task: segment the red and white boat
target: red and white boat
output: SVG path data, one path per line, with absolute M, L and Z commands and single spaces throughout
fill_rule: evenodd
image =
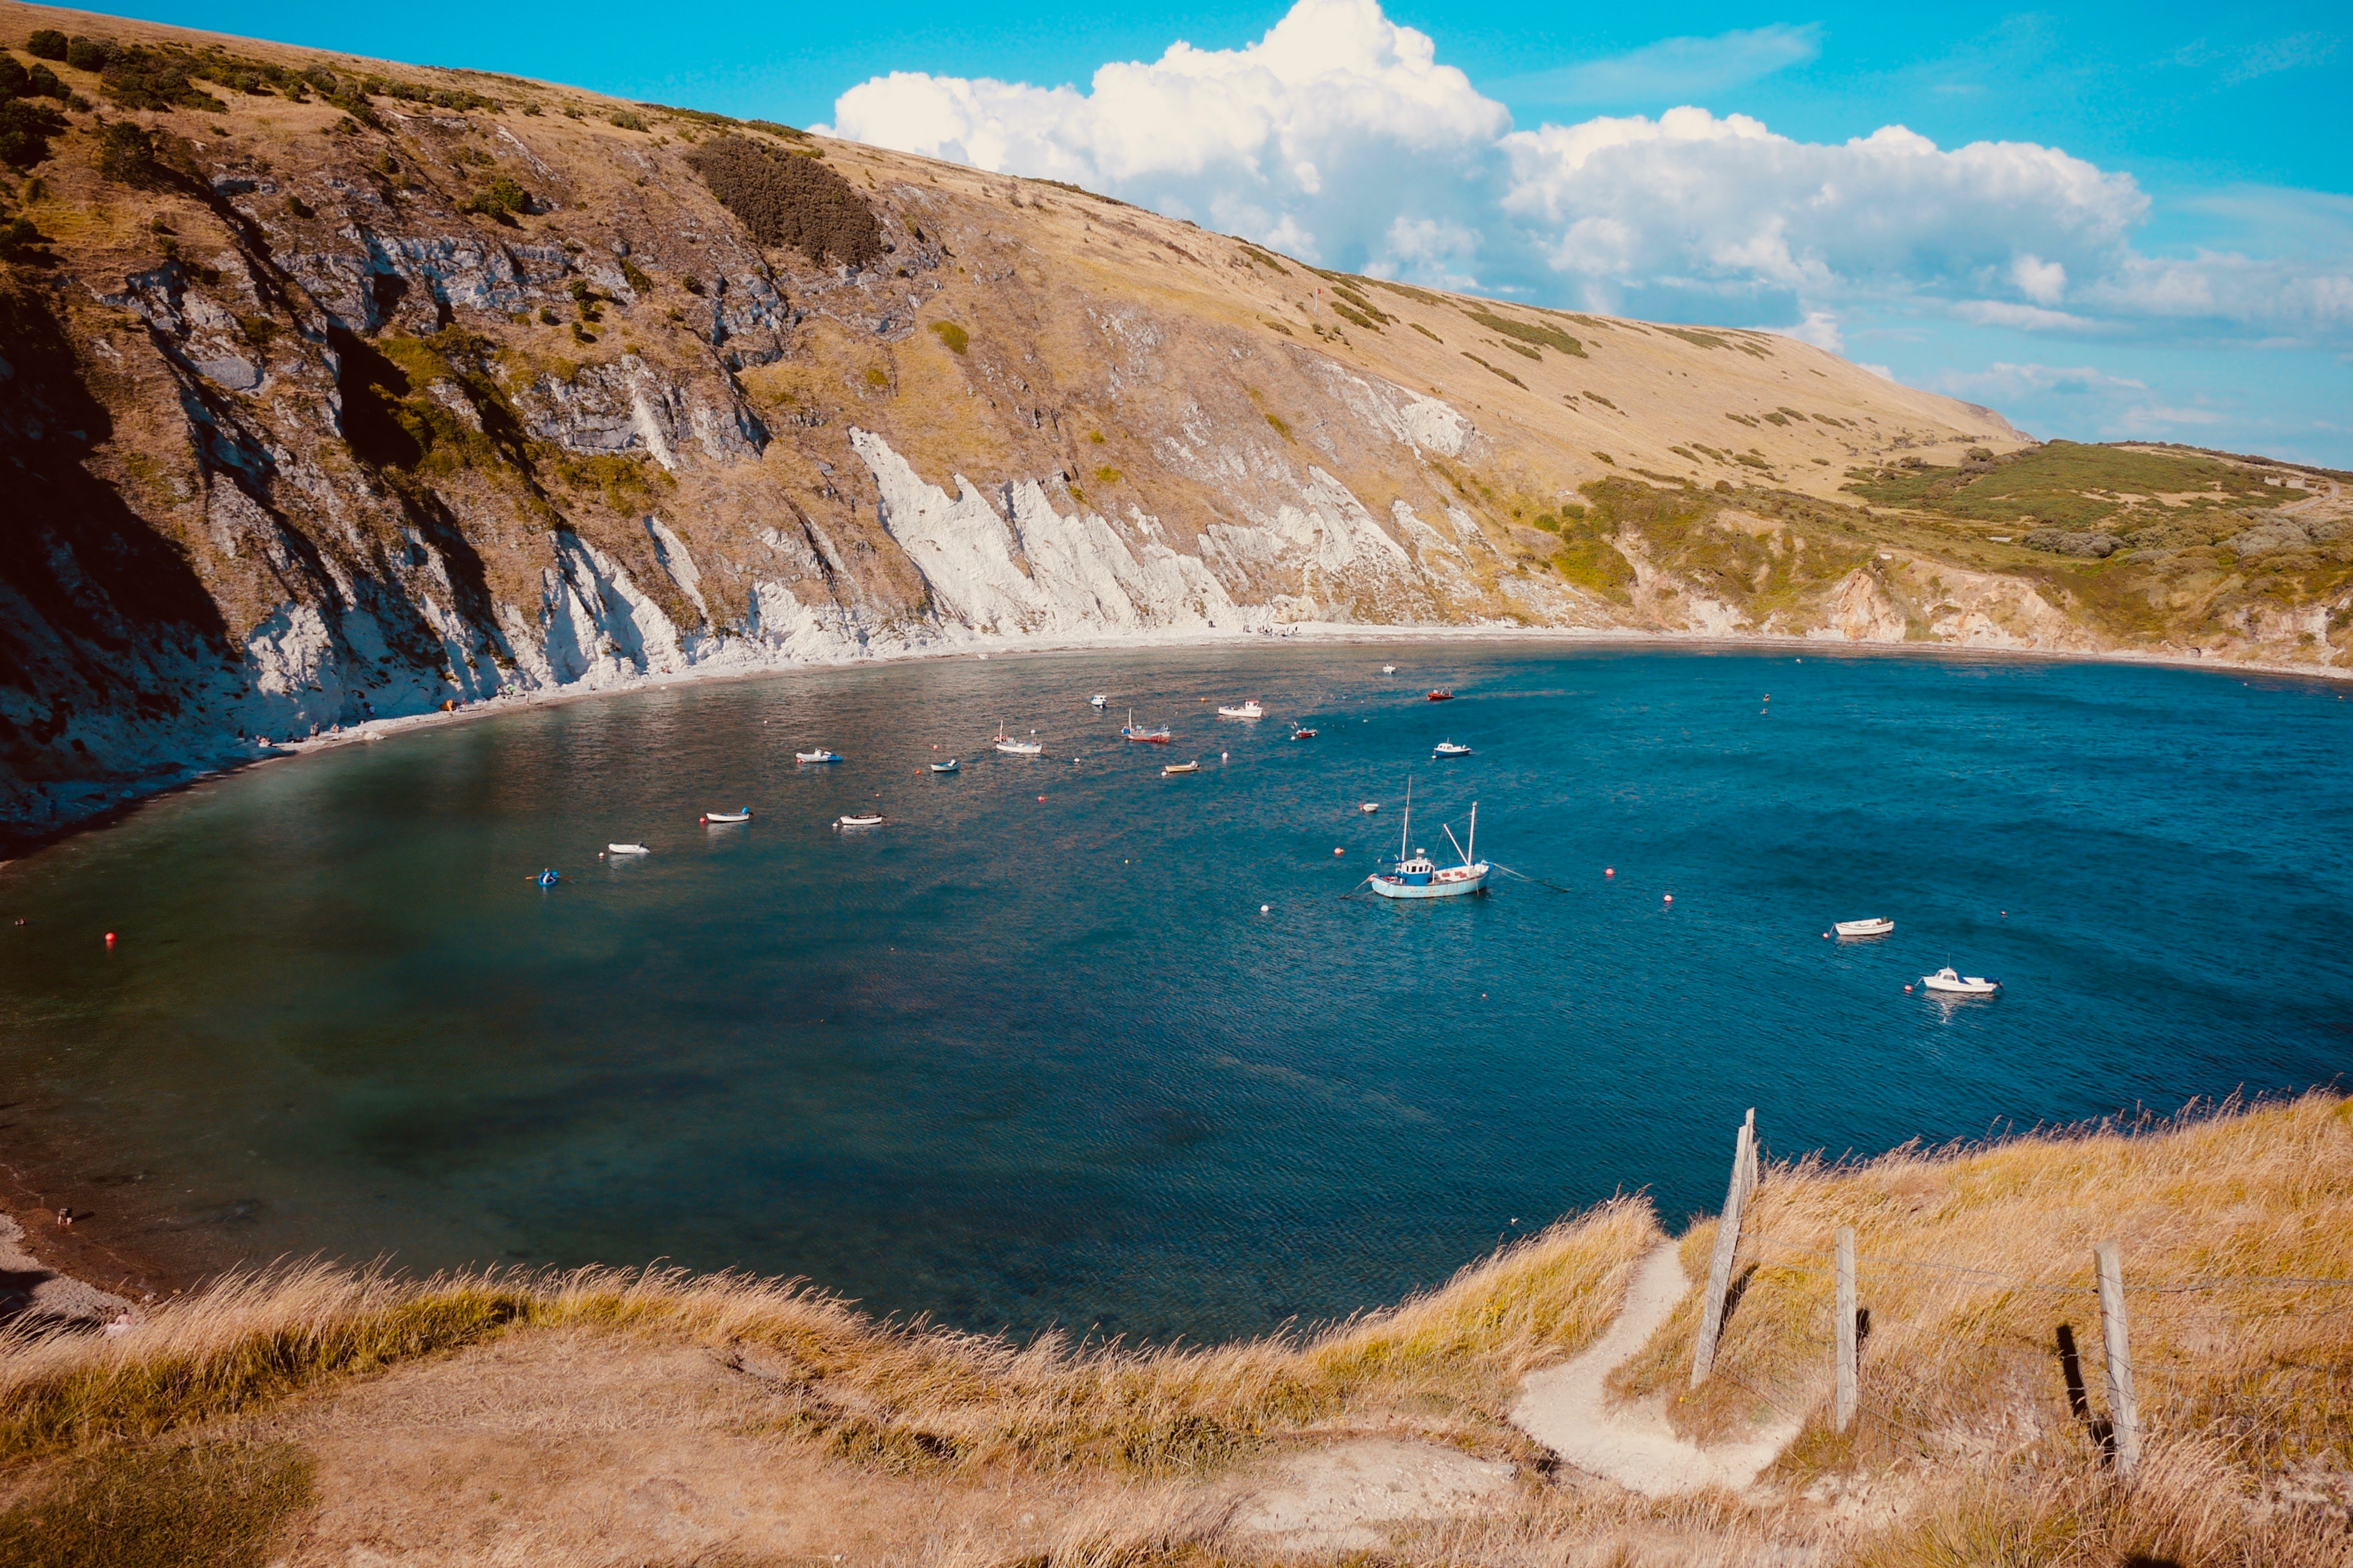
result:
M 1434 702 L 1453 700 L 1454 694 L 1450 689 L 1431 689 L 1428 694 L 1428 700 Z

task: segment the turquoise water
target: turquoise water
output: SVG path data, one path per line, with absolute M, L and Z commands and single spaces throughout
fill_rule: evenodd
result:
M 711 684 L 566 704 L 276 764 L 175 797 L 0 872 L 0 1087 L 54 1160 L 100 1196 L 93 1227 L 222 1259 L 310 1252 L 428 1265 L 652 1260 L 808 1276 L 883 1310 L 983 1328 L 1060 1322 L 1165 1340 L 1333 1317 L 1437 1281 L 1504 1237 L 1621 1189 L 1648 1188 L 1671 1221 L 1719 1201 L 1735 1122 L 1752 1103 L 1771 1152 L 1856 1151 L 2333 1080 L 2353 1061 L 2353 705 L 2325 686 L 2161 669 L 1810 654 L 1470 649 L 1408 645 L 954 660 Z M 1402 906 L 1345 895 L 1396 838 L 1409 774 L 1420 846 L 1480 802 L 1480 849 L 1517 872 L 1483 899 Z M 2007 983 L 1994 1002 L 1943 1005 L 1903 985 L 1947 961 Z M 1898 924 L 1885 942 L 1825 942 L 1831 920 L 1886 913 Z M 1166 751 L 1117 740 L 1128 704 L 1177 731 Z M 1048 742 L 1041 761 L 989 754 L 997 720 Z M 845 837 L 825 824 L 871 802 L 889 826 Z M 1219 721 L 1214 704 L 1255 693 L 1267 722 Z M 702 828 L 697 815 L 747 802 L 748 827 Z M 850 761 L 801 769 L 791 750 L 822 742 Z M 599 861 L 608 839 L 652 845 L 641 863 Z M 1477 754 L 1436 764 L 1430 746 L 1452 736 Z M 1160 763 L 1198 756 L 1200 775 L 1164 781 Z

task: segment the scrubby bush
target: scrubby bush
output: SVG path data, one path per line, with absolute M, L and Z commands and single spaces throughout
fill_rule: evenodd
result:
M 69 46 L 67 37 L 60 30 L 44 28 L 35 31 L 30 37 L 26 45 L 27 52 L 38 59 L 62 62 L 68 60 Z
M 794 247 L 819 264 L 837 260 L 861 267 L 872 264 L 883 254 L 881 227 L 867 202 L 838 174 L 808 157 L 776 153 L 744 137 L 725 136 L 695 148 L 685 155 L 718 198 L 762 246 Z
M 1506 318 L 1489 310 L 1465 308 L 1465 315 L 1479 324 L 1525 344 L 1550 347 L 1575 357 L 1587 357 L 1581 342 L 1558 329 L 1546 325 L 1525 323 Z
M 460 205 L 459 211 L 488 216 L 497 221 L 512 224 L 513 214 L 528 215 L 534 210 L 531 195 L 510 177 L 498 176 L 489 186 Z
M 619 110 L 609 115 L 609 122 L 617 128 L 640 132 L 645 132 L 648 128 L 643 119 L 634 111 Z
M 36 256 L 44 237 L 30 220 L 19 217 L 0 223 L 0 260 L 16 261 L 29 259 Z
M 66 103 L 72 94 L 60 79 L 45 64 L 37 64 L 28 71 L 25 96 L 44 97 Z
M 953 353 L 962 356 L 968 352 L 969 336 L 965 329 L 953 321 L 940 321 L 930 324 L 929 330 Z
M 116 121 L 107 124 L 100 132 L 100 172 L 104 178 L 132 186 L 148 186 L 156 183 L 161 173 L 155 162 L 153 142 L 149 132 L 133 121 Z
M 113 47 L 104 41 L 78 36 L 69 39 L 63 60 L 74 68 L 92 72 L 103 71 L 114 54 Z
M 64 118 L 55 110 L 26 100 L 42 93 L 37 84 L 42 78 L 54 86 L 57 79 L 42 65 L 28 71 L 13 57 L 0 52 L 0 163 L 14 168 L 30 168 L 49 157 L 49 140 L 68 129 Z

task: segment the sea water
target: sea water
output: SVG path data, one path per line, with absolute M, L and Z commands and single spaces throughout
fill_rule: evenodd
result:
M 0 872 L 0 1089 L 60 1175 L 98 1194 L 89 1225 L 132 1247 L 172 1243 L 211 1263 L 312 1254 L 401 1265 L 648 1263 L 804 1276 L 884 1311 L 1026 1332 L 1050 1323 L 1164 1341 L 1331 1319 L 1432 1285 L 1499 1243 L 1619 1192 L 1646 1192 L 1671 1225 L 1720 1202 L 1740 1114 L 1754 1105 L 1768 1154 L 1853 1153 L 2335 1081 L 2353 1060 L 2353 712 L 2333 685 L 2169 669 L 1988 659 L 1398 643 L 939 660 L 678 687 L 544 707 L 275 763 L 172 796 Z M 1391 904 L 1359 885 L 1400 844 L 1450 862 L 1478 803 L 1478 852 L 1503 866 L 1486 897 Z M 1943 963 L 2003 982 L 1992 1001 L 1942 1001 L 1915 987 Z M 1887 940 L 1826 941 L 1832 921 L 1894 918 Z M 1265 721 L 1219 721 L 1216 706 L 1253 695 Z M 1128 709 L 1174 743 L 1123 743 Z M 999 722 L 1046 754 L 994 755 Z M 863 834 L 828 825 L 869 806 L 888 821 Z M 702 814 L 749 805 L 750 825 L 702 826 Z M 805 767 L 792 754 L 821 744 L 849 760 Z

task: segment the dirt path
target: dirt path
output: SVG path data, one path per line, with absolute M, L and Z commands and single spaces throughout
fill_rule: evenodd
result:
M 1715 1486 L 1744 1489 L 1796 1434 L 1797 1422 L 1759 1429 L 1748 1442 L 1704 1448 L 1673 1433 L 1665 1417 L 1663 1397 L 1610 1408 L 1603 1386 L 1608 1374 L 1637 1352 L 1688 1291 L 1675 1242 L 1659 1246 L 1640 1265 L 1618 1320 L 1593 1347 L 1562 1365 L 1533 1373 L 1525 1380 L 1512 1421 L 1573 1467 L 1651 1498 Z

